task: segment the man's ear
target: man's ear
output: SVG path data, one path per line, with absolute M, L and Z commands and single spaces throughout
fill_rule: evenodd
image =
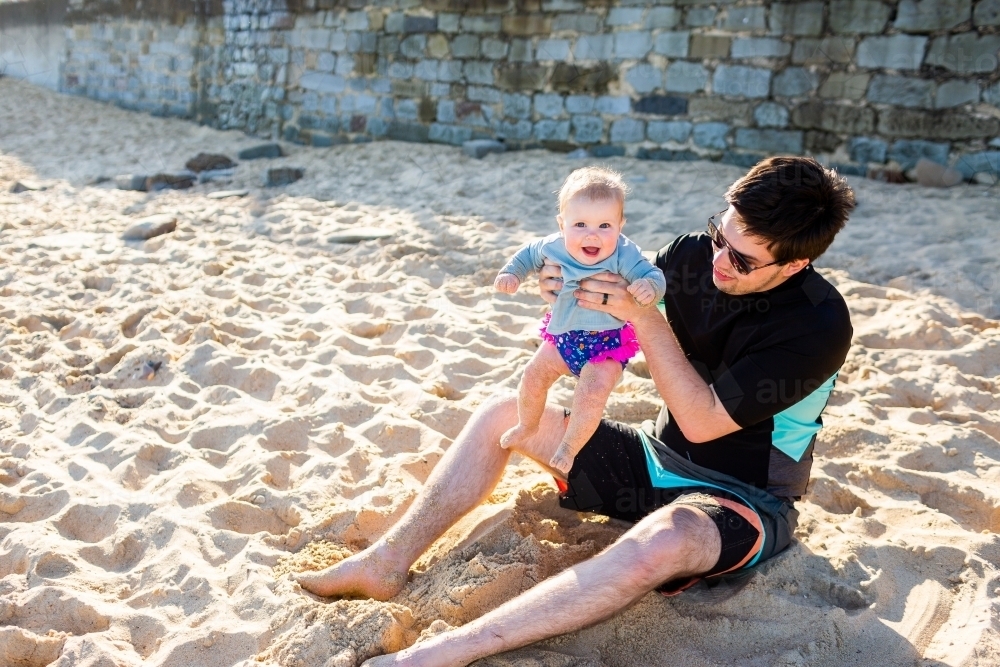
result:
M 782 274 L 786 277 L 791 277 L 809 265 L 810 261 L 809 259 L 796 259 L 787 263 L 782 266 Z

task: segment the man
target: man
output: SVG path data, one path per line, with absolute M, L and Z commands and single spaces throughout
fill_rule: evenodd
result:
M 754 566 L 789 545 L 797 514 L 791 504 L 805 492 L 820 415 L 850 345 L 852 330 L 843 298 L 810 264 L 828 247 L 854 207 L 854 194 L 844 180 L 809 158 L 789 157 L 764 160 L 726 191 L 727 210 L 710 218 L 707 233 L 683 235 L 661 250 L 656 260 L 668 281 L 664 318 L 655 308 L 640 308 L 630 297 L 622 277 L 606 274 L 583 283 L 576 296 L 583 307 L 606 312 L 633 323 L 652 377 L 666 404 L 655 424 L 647 422 L 641 431 L 605 420 L 577 456 L 567 477 L 556 472 L 562 506 L 632 521 L 636 524 L 603 552 L 548 579 L 478 619 L 401 652 L 373 659 L 369 665 L 464 665 L 476 659 L 588 626 L 614 615 L 654 589 L 675 593 L 698 579 Z M 473 415 L 402 519 L 370 548 L 321 572 L 298 575 L 298 582 L 318 595 L 359 595 L 388 600 L 404 587 L 409 566 L 456 521 L 485 500 L 502 475 L 509 453 L 498 446 L 500 436 L 518 420 L 515 398 L 488 401 Z M 537 433 L 517 450 L 543 464 L 550 461 L 564 434 L 569 415 L 561 408 L 548 406 Z M 558 267 L 546 267 L 539 282 L 548 301 L 559 288 Z

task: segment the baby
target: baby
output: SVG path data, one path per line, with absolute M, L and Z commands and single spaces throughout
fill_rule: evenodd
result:
M 569 473 L 576 455 L 597 429 L 611 391 L 620 379 L 627 361 L 640 350 L 632 325 L 605 313 L 579 307 L 574 294 L 581 280 L 602 272 L 618 273 L 629 282 L 628 293 L 643 307 L 657 302 L 665 292 L 665 279 L 661 271 L 643 257 L 639 248 L 621 233 L 625 220 L 623 212 L 627 188 L 620 174 L 603 168 L 588 167 L 576 170 L 567 177 L 559 192 L 559 232 L 533 242 L 518 251 L 496 277 L 494 285 L 499 292 L 513 294 L 531 270 L 540 270 L 546 257 L 562 267 L 563 286 L 551 310 L 543 319 L 541 331 L 543 342 L 525 369 L 519 389 L 518 404 L 519 423 L 503 435 L 500 443 L 503 448 L 515 447 L 536 433 L 545 406 L 548 389 L 561 376 L 571 373 L 579 378 L 565 436 L 549 465 L 565 474 Z

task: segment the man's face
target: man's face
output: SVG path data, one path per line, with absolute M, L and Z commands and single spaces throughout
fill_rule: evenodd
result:
M 715 220 L 727 243 L 747 260 L 751 268 L 764 267 L 744 275 L 740 274 L 733 265 L 729 257 L 728 249 L 714 246 L 712 281 L 720 291 L 732 295 L 740 295 L 766 291 L 778 286 L 808 263 L 801 260 L 783 265 L 763 266 L 775 261 L 773 256 L 767 248 L 765 241 L 746 234 L 737 223 L 739 219 L 735 208 L 731 206 L 722 217 Z M 793 264 L 797 265 L 802 262 L 800 266 L 789 272 Z
M 584 265 L 594 265 L 608 258 L 615 252 L 619 235 L 624 224 L 620 203 L 614 200 L 595 201 L 579 196 L 571 199 L 557 218 L 567 251 L 577 261 Z

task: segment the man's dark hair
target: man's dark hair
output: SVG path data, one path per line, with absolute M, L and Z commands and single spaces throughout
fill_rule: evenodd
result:
M 745 231 L 750 235 L 766 241 L 769 250 L 777 262 L 784 263 L 797 259 L 815 260 L 826 250 L 843 227 L 856 204 L 854 193 L 844 178 L 832 170 L 826 169 L 812 158 L 788 156 L 767 158 L 754 166 L 745 176 L 735 182 L 725 194 L 725 198 L 736 210 Z

